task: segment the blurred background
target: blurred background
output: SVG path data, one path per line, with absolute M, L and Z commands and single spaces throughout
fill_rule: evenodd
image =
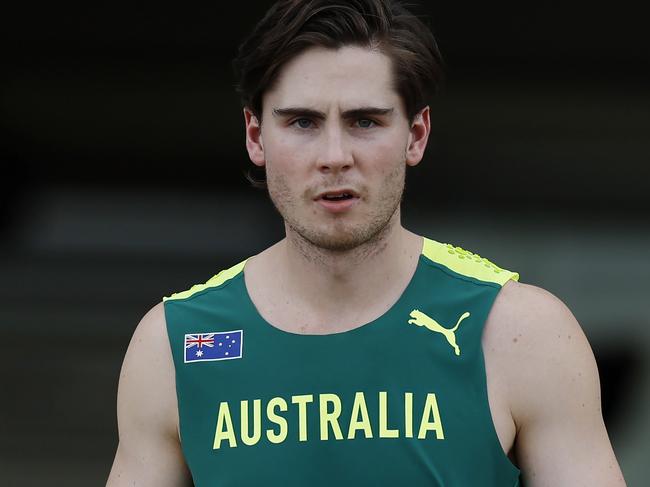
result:
M 249 165 L 244 146 L 243 120 L 229 65 L 238 43 L 270 3 L 255 1 L 146 7 L 89 2 L 74 9 L 52 4 L 16 3 L 2 15 L 3 69 L 0 96 L 1 152 L 0 203 L 0 485 L 104 485 L 118 443 L 115 404 L 120 366 L 133 331 L 143 314 L 165 295 L 187 288 L 282 238 L 282 226 L 264 192 L 250 187 L 242 174 Z M 624 8 L 537 3 L 510 8 L 498 3 L 437 2 L 415 9 L 433 28 L 448 66 L 448 86 L 432 104 L 433 132 L 425 161 L 408 174 L 403 223 L 413 231 L 469 249 L 521 274 L 521 281 L 546 288 L 569 305 L 590 340 L 600 367 L 604 417 L 629 486 L 647 485 L 647 450 L 650 445 L 650 279 L 650 52 L 645 18 Z

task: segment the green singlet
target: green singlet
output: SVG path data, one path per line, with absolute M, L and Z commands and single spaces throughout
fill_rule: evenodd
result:
M 481 336 L 487 316 L 500 289 L 510 279 L 518 280 L 518 274 L 502 269 L 477 255 L 454 246 L 425 239 L 415 274 L 399 299 L 383 316 L 354 330 L 326 335 L 308 335 L 285 332 L 267 323 L 256 310 L 246 290 L 243 272 L 245 261 L 184 292 L 164 298 L 167 327 L 175 368 L 182 449 L 196 487 L 219 486 L 350 487 L 387 485 L 513 487 L 519 485 L 519 471 L 502 451 L 489 409 Z

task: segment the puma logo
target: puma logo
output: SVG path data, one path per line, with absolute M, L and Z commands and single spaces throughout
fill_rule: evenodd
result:
M 460 349 L 456 343 L 455 333 L 461 322 L 466 318 L 470 316 L 469 312 L 463 313 L 454 327 L 450 329 L 445 328 L 435 320 L 424 313 L 416 309 L 415 309 L 410 313 L 411 319 L 407 320 L 409 324 L 414 324 L 418 326 L 423 326 L 433 332 L 440 333 L 445 336 L 448 342 L 453 348 L 456 355 L 460 355 Z

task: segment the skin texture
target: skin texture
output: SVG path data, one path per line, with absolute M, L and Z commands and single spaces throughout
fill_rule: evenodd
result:
M 298 332 L 327 333 L 356 327 L 380 316 L 396 301 L 413 274 L 421 248 L 421 239 L 400 227 L 399 204 L 404 186 L 405 168 L 420 163 L 430 131 L 428 107 L 422 110 L 411 123 L 393 86 L 389 59 L 379 52 L 356 47 L 347 47 L 339 50 L 312 49 L 297 57 L 284 67 L 274 87 L 264 96 L 262 123 L 245 109 L 247 147 L 251 161 L 266 168 L 270 196 L 284 219 L 287 238 L 249 261 L 245 272 L 251 298 L 272 324 L 290 331 L 292 323 L 300 323 Z M 353 190 L 359 197 L 353 207 L 345 213 L 334 214 L 323 209 L 315 198 L 323 192 L 343 188 Z M 389 113 L 379 116 L 363 114 L 348 118 L 345 113 L 366 107 L 386 109 Z M 300 108 L 294 116 L 277 116 L 276 111 Z M 277 276 L 272 287 L 263 281 L 266 275 Z M 369 286 L 368 282 L 382 283 L 382 293 Z M 287 295 L 292 297 L 291 309 L 284 305 Z M 309 115 L 309 110 L 321 113 L 319 117 Z
M 562 301 L 550 293 L 536 286 L 510 282 L 500 292 L 488 318 L 482 341 L 485 355 L 491 409 L 499 414 L 495 421 L 504 449 L 512 448 L 511 456 L 522 470 L 526 486 L 624 486 L 625 482 L 612 449 L 602 418 L 598 372 L 592 351 L 576 319 Z
M 406 168 L 420 163 L 430 131 L 428 106 L 409 121 L 391 84 L 390 60 L 381 53 L 357 47 L 345 47 L 338 50 L 310 49 L 285 66 L 273 88 L 264 95 L 262 121 L 245 109 L 246 145 L 251 161 L 266 168 L 271 198 L 285 222 L 286 238 L 247 261 L 245 271 L 246 287 L 258 311 L 272 326 L 296 333 L 325 334 L 353 329 L 381 316 L 398 300 L 414 273 L 423 239 L 401 227 L 399 206 Z M 597 370 L 591 349 L 574 316 L 558 298 L 537 287 L 511 281 L 501 289 L 486 323 L 482 341 L 486 363 L 489 403 L 497 433 L 505 454 L 522 469 L 527 486 L 625 486 L 602 420 Z M 110 487 L 138 485 L 178 486 L 191 484 L 178 441 L 178 421 L 173 368 L 161 304 L 146 314 L 135 333 L 124 361 L 118 395 L 119 446 L 108 483 Z M 347 211 L 331 212 L 317 201 L 319 193 L 345 188 L 355 192 L 356 200 Z M 386 114 L 371 117 L 369 113 L 349 113 L 365 106 L 390 110 Z
M 165 325 L 164 310 L 161 302 L 150 310 L 143 318 L 136 329 L 127 351 L 120 376 L 117 405 L 119 442 L 113 465 L 106 486 L 152 486 L 169 487 L 192 486 L 191 478 L 183 458 L 178 437 L 178 422 L 173 363 Z
M 369 247 L 381 240 L 380 234 L 398 208 L 403 191 L 406 166 L 419 164 L 426 144 L 429 130 L 428 109 L 418 115 L 416 123 L 411 128 L 402 108 L 402 102 L 392 87 L 389 63 L 381 52 L 352 47 L 337 50 L 336 63 L 331 62 L 332 50 L 312 49 L 295 58 L 284 67 L 273 89 L 264 98 L 263 125 L 246 109 L 245 114 L 247 126 L 247 146 L 252 162 L 266 169 L 270 197 L 285 221 L 288 238 L 305 240 L 310 249 L 351 250 L 364 243 Z M 320 192 L 341 188 L 352 189 L 358 193 L 362 203 L 346 216 L 328 215 L 312 202 Z M 364 107 L 390 110 L 385 115 L 358 114 L 346 119 L 344 113 Z M 349 74 L 359 71 L 359 56 L 363 56 L 366 71 L 355 77 Z M 329 60 L 327 74 L 320 66 Z M 308 110 L 319 112 L 320 116 L 313 116 Z M 288 110 L 295 111 L 290 114 L 277 113 Z M 345 85 L 343 93 L 336 90 Z

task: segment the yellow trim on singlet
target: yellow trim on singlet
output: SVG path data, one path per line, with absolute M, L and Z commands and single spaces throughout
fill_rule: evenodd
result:
M 443 244 L 431 239 L 423 238 L 423 245 L 422 254 L 430 260 L 446 267 L 456 273 L 483 281 L 498 284 L 502 286 L 510 279 L 519 281 L 519 274 L 501 268 L 487 259 L 464 249 L 448 244 Z M 223 270 L 203 284 L 198 284 L 185 291 L 175 293 L 168 297 L 163 297 L 163 301 L 189 298 L 197 293 L 209 288 L 217 287 L 236 276 L 243 271 L 246 260 L 230 268 Z
M 193 295 L 206 289 L 219 286 L 231 279 L 243 271 L 246 261 L 246 259 L 238 264 L 228 269 L 223 270 L 203 284 L 198 284 L 193 286 L 188 290 L 181 292 L 172 294 L 170 297 L 164 297 L 162 301 L 184 299 L 191 297 Z
M 450 244 L 445 244 L 425 238 L 424 239 L 422 254 L 432 261 L 440 264 L 459 274 L 487 282 L 495 283 L 502 286 L 510 279 L 517 281 L 519 280 L 519 274 L 499 267 L 485 258 L 459 247 L 455 247 Z

